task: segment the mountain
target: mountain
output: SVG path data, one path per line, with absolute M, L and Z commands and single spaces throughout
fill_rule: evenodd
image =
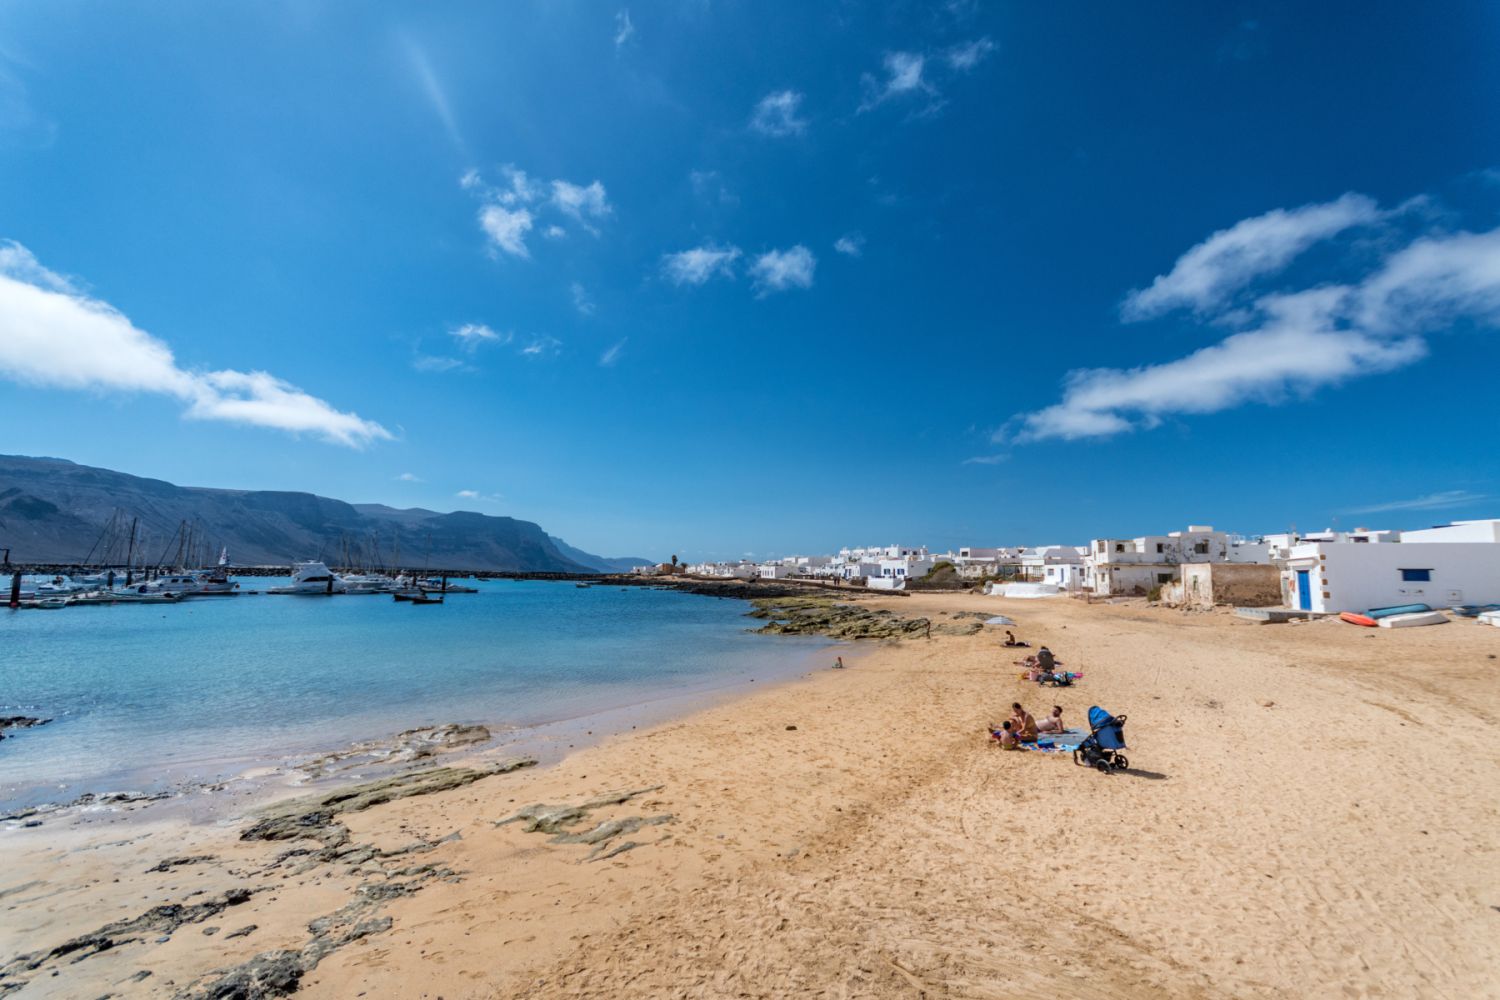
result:
M 604 573 L 622 573 L 629 572 L 637 566 L 650 565 L 656 561 L 640 557 L 601 557 L 583 551 L 572 546 L 555 536 L 549 536 L 556 547 L 568 558 Z
M 215 558 L 222 547 L 237 565 L 285 565 L 302 558 L 383 567 L 398 563 L 408 568 L 516 572 L 597 572 L 637 562 L 594 556 L 560 542 L 533 522 L 469 512 L 442 513 L 421 509 L 398 509 L 376 504 L 356 505 L 307 493 L 186 487 L 52 458 L 0 456 L 0 548 L 10 548 L 12 561 L 27 563 L 123 562 L 133 521 L 136 525 L 136 563 L 170 564 L 187 545 L 194 560 Z

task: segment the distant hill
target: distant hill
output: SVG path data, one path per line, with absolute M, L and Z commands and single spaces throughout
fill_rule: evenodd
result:
M 279 565 L 310 558 L 378 566 L 401 565 L 461 570 L 529 572 L 602 572 L 646 562 L 599 557 L 568 546 L 531 522 L 467 512 L 440 513 L 421 509 L 399 509 L 373 504 L 356 505 L 307 493 L 186 487 L 52 458 L 0 456 L 0 548 L 10 548 L 13 562 L 77 563 L 84 560 L 122 562 L 132 520 L 137 521 L 137 563 L 170 563 L 187 537 L 197 558 L 216 558 L 220 547 L 228 548 L 232 562 L 241 565 Z
M 628 572 L 637 566 L 650 565 L 656 561 L 640 557 L 619 557 L 613 558 L 596 556 L 571 546 L 556 536 L 549 536 L 554 544 L 566 557 L 587 566 L 593 567 L 601 572 L 618 573 Z

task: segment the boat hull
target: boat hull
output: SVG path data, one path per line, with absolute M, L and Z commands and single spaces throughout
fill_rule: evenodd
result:
M 1352 612 L 1343 612 L 1338 617 L 1343 621 L 1352 624 L 1367 627 L 1375 627 L 1379 622 L 1375 619 L 1367 616 Z
M 1378 623 L 1381 628 L 1397 628 L 1412 627 L 1441 624 L 1448 621 L 1447 616 L 1437 611 L 1420 612 L 1392 615 L 1380 619 Z

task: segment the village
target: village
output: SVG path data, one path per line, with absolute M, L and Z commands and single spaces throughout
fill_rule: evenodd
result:
M 1199 524 L 1160 535 L 1093 539 L 1089 544 L 962 548 L 936 553 L 923 546 L 893 545 L 844 548 L 832 555 L 791 555 L 773 559 L 643 566 L 636 573 L 744 580 L 798 580 L 886 591 L 916 590 L 938 580 L 976 588 L 989 595 L 1014 598 L 1076 597 L 1087 598 L 1146 597 L 1173 607 L 1198 608 L 1228 605 L 1247 609 L 1275 609 L 1320 616 L 1382 608 L 1417 606 L 1484 613 L 1500 605 L 1500 522 L 1500 518 L 1462 521 L 1414 530 L 1367 529 L 1290 532 L 1244 537 Z

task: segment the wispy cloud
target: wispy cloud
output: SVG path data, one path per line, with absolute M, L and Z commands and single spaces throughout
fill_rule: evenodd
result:
M 954 46 L 947 50 L 945 57 L 948 63 L 953 69 L 963 72 L 973 69 L 989 55 L 995 48 L 993 41 L 986 36 Z
M 456 497 L 464 499 L 478 499 L 481 495 L 478 490 L 467 489 L 457 491 Z
M 613 367 L 619 360 L 622 354 L 628 338 L 623 338 L 605 350 L 601 355 L 598 362 L 601 367 Z
M 717 171 L 709 171 L 692 170 L 689 175 L 689 179 L 696 196 L 707 201 L 715 201 L 723 205 L 738 204 L 739 198 L 730 191 Z
M 44 267 L 22 244 L 0 241 L 0 376 L 16 382 L 59 389 L 155 393 L 178 399 L 186 405 L 184 416 L 311 434 L 329 442 L 359 448 L 393 436 L 379 424 L 339 409 L 264 371 L 195 371 L 179 366 L 168 344 L 139 328 L 110 304 L 86 294 L 68 279 Z
M 595 222 L 614 213 L 604 185 L 597 179 L 584 186 L 560 178 L 543 185 L 512 165 L 505 165 L 500 172 L 504 182 L 497 185 L 486 182 L 479 171 L 471 169 L 460 177 L 460 187 L 476 196 L 482 203 L 478 216 L 480 227 L 488 238 L 491 253 L 499 252 L 524 259 L 531 257 L 527 238 L 545 212 L 552 209 L 594 235 L 599 235 Z M 549 222 L 541 231 L 551 239 L 565 236 L 566 230 L 556 222 Z
M 479 215 L 480 226 L 491 242 L 494 248 L 516 257 L 529 258 L 530 253 L 525 241 L 526 235 L 533 227 L 534 219 L 529 209 L 523 208 L 510 209 L 498 204 L 483 206 Z
M 817 260 L 807 246 L 797 245 L 785 250 L 771 250 L 757 257 L 749 269 L 761 296 L 774 292 L 795 288 L 811 288 Z
M 397 481 L 412 483 L 420 483 L 425 481 L 413 473 L 409 472 L 404 472 L 395 477 Z
M 862 85 L 865 95 L 858 112 L 867 112 L 892 99 L 917 93 L 935 94 L 935 89 L 923 78 L 926 57 L 919 53 L 899 51 L 886 54 L 883 60 L 883 77 L 867 73 L 862 76 Z
M 404 41 L 408 59 L 411 69 L 429 104 L 453 143 L 460 151 L 464 151 L 465 145 L 445 90 L 432 66 L 424 48 L 409 36 Z
M 1228 294 L 1276 271 L 1309 245 L 1380 214 L 1373 200 L 1350 194 L 1332 204 L 1263 215 L 1216 234 L 1180 259 L 1174 270 L 1151 287 L 1158 292 L 1137 308 L 1150 310 L 1189 306 L 1200 323 L 1237 326 L 1239 331 L 1176 360 L 1130 368 L 1084 369 L 1068 374 L 1060 402 L 1037 411 L 1016 415 L 995 438 L 1019 442 L 1103 437 L 1155 425 L 1169 415 L 1212 413 L 1250 402 L 1275 403 L 1352 379 L 1398 369 L 1426 356 L 1428 334 L 1462 322 L 1500 326 L 1500 228 L 1483 233 L 1435 232 L 1409 240 L 1370 269 L 1358 252 L 1337 263 L 1342 272 L 1365 270 L 1356 280 L 1291 290 L 1262 291 L 1249 304 L 1237 305 Z
M 556 338 L 548 335 L 543 335 L 534 338 L 518 350 L 522 357 L 529 359 L 544 359 L 554 357 L 560 352 L 563 343 Z
M 450 329 L 448 334 L 467 350 L 472 352 L 484 344 L 502 344 L 509 343 L 513 336 L 510 332 L 497 332 L 487 325 L 478 323 L 467 323 Z
M 584 223 L 586 219 L 600 219 L 613 213 L 613 208 L 609 203 L 604 186 L 597 179 L 585 186 L 562 180 L 553 180 L 552 185 L 552 204 L 577 222 Z
M 705 245 L 696 248 L 663 255 L 662 266 L 663 274 L 676 285 L 703 285 L 711 278 L 717 275 L 733 277 L 734 265 L 741 255 L 741 250 L 734 246 Z
M 620 9 L 615 16 L 615 26 L 614 43 L 617 49 L 621 48 L 635 36 L 636 32 L 628 9 Z
M 1278 209 L 1243 221 L 1217 232 L 1182 255 L 1168 273 L 1157 277 L 1147 289 L 1131 291 L 1122 307 L 1122 316 L 1128 321 L 1148 319 L 1183 306 L 1201 312 L 1216 308 L 1230 295 L 1257 278 L 1279 271 L 1311 246 L 1356 225 L 1375 222 L 1381 216 L 1376 202 L 1362 195 L 1349 193 L 1332 202 L 1307 205 L 1290 210 Z
M 857 258 L 861 256 L 866 242 L 865 238 L 860 232 L 852 232 L 842 236 L 835 241 L 834 248 L 838 253 Z
M 589 295 L 586 288 L 579 281 L 573 281 L 570 285 L 570 294 L 574 308 L 581 316 L 592 316 L 596 310 L 595 304 Z
M 805 95 L 794 90 L 786 89 L 767 94 L 756 104 L 750 123 L 752 129 L 764 135 L 775 137 L 784 137 L 803 134 L 807 130 L 808 122 L 798 114 Z
M 1010 459 L 1010 454 L 1000 453 L 986 455 L 976 456 L 965 459 L 962 464 L 967 465 L 984 465 L 988 466 L 1000 464 Z
M 1487 495 L 1477 494 L 1467 490 L 1449 490 L 1405 500 L 1401 500 L 1347 509 L 1346 514 L 1365 514 L 1443 509 L 1467 505 L 1492 499 Z
M 474 371 L 472 367 L 460 359 L 446 356 L 418 354 L 413 357 L 411 364 L 414 370 L 425 373 L 442 373 L 457 370 Z

